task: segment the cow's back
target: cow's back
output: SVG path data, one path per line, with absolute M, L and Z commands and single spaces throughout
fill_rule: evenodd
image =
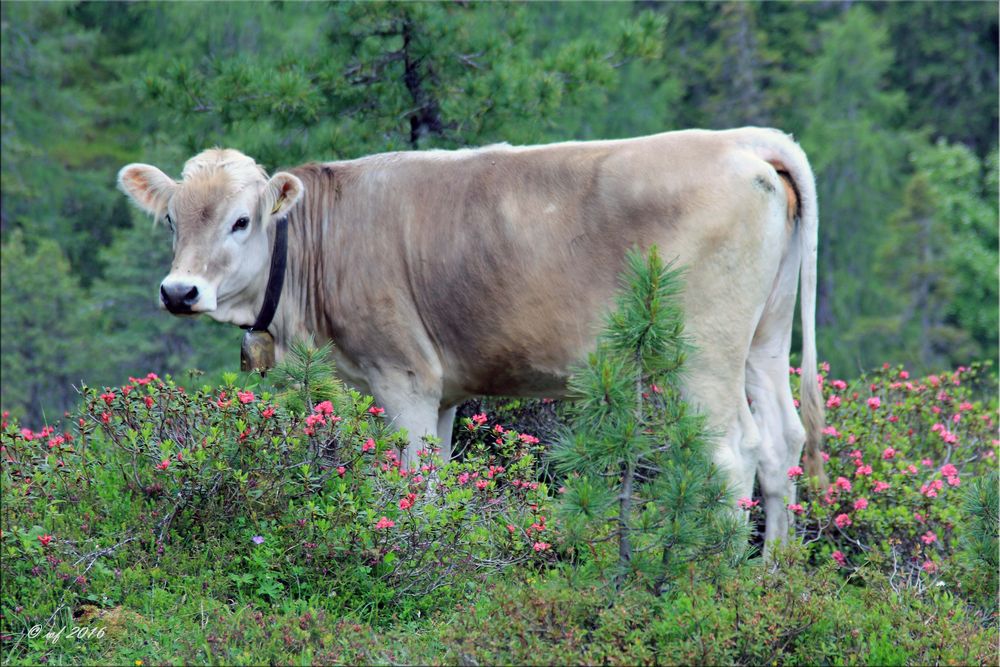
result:
M 519 148 L 501 146 L 458 152 L 405 153 L 354 162 L 354 185 L 369 205 L 370 226 L 399 247 L 386 254 L 403 265 L 392 269 L 392 280 L 405 280 L 420 322 L 440 354 L 447 398 L 478 394 L 557 395 L 563 391 L 569 367 L 590 349 L 615 291 L 626 251 L 657 244 L 664 256 L 686 266 L 699 294 L 684 305 L 695 318 L 705 299 L 720 303 L 715 291 L 732 288 L 711 278 L 773 261 L 765 244 L 781 244 L 759 215 L 774 195 L 759 179 L 776 177 L 766 164 L 742 150 L 724 133 L 688 131 L 620 141 L 586 142 Z M 735 317 L 752 318 L 754 313 L 735 313 Z M 747 300 L 763 302 L 766 293 Z

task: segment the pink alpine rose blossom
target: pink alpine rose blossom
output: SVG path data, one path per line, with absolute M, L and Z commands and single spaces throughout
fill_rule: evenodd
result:
M 395 526 L 395 521 L 391 520 L 384 516 L 382 516 L 379 521 L 375 524 L 375 528 L 380 530 L 385 529 L 391 528 Z
M 928 530 L 926 533 L 921 536 L 921 540 L 925 545 L 929 545 L 936 541 L 937 541 L 937 535 L 932 531 Z
M 839 550 L 835 550 L 831 555 L 832 559 L 837 562 L 840 567 L 846 567 L 846 556 Z
M 855 510 L 863 510 L 867 508 L 869 504 L 867 498 L 861 497 L 854 502 L 853 506 Z
M 828 399 L 826 403 L 826 407 L 830 409 L 840 407 L 842 401 L 840 397 L 835 394 Z
M 799 477 L 803 474 L 803 470 L 801 466 L 791 466 L 787 471 L 787 476 L 792 479 Z
M 876 410 L 881 406 L 881 402 L 879 397 L 872 397 L 867 400 L 868 407 L 872 410 Z
M 843 529 L 852 525 L 852 521 L 849 515 L 845 513 L 841 513 L 835 517 L 834 521 L 838 528 Z
M 882 453 L 882 458 L 885 460 L 889 460 L 893 458 L 896 454 L 896 450 L 890 446 L 884 449 Z

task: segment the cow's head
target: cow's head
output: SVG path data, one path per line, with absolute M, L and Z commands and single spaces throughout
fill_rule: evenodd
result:
M 118 186 L 143 210 L 169 225 L 173 235 L 174 256 L 170 272 L 160 285 L 160 304 L 176 315 L 206 313 L 216 320 L 246 326 L 252 324 L 262 300 L 268 274 L 273 226 L 297 201 L 303 190 L 302 181 L 288 172 L 279 172 L 268 179 L 264 170 L 252 159 L 232 149 L 209 149 L 192 158 L 185 165 L 179 182 L 152 165 L 128 164 L 118 174 Z

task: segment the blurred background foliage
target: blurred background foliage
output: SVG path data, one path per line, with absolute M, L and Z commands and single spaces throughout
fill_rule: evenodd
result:
M 114 185 L 116 171 L 131 160 L 154 163 L 175 176 L 187 157 L 213 144 L 237 147 L 272 169 L 309 160 L 345 159 L 380 151 L 632 136 L 688 127 L 776 126 L 795 135 L 810 156 L 817 174 L 821 214 L 819 351 L 843 376 L 888 360 L 921 370 L 997 357 L 997 3 L 475 3 L 2 3 L 2 199 L 0 205 L 2 252 L 2 404 L 30 424 L 57 417 L 76 399 L 72 385 L 113 383 L 151 371 L 177 374 L 194 366 L 212 375 L 237 368 L 239 332 L 208 321 L 170 318 L 157 309 L 157 285 L 169 267 L 169 237 L 129 207 Z

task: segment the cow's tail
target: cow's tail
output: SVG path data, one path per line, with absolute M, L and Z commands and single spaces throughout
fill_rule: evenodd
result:
M 825 417 L 821 390 L 818 381 L 818 371 L 815 326 L 817 282 L 818 236 L 818 206 L 814 175 L 804 152 L 790 136 L 776 130 L 761 130 L 752 128 L 752 142 L 758 155 L 774 166 L 781 176 L 790 180 L 798 205 L 799 233 L 801 257 L 800 276 L 800 310 L 802 337 L 801 414 L 806 434 L 803 458 L 806 475 L 815 480 L 822 489 L 829 483 L 824 470 L 821 449 Z

